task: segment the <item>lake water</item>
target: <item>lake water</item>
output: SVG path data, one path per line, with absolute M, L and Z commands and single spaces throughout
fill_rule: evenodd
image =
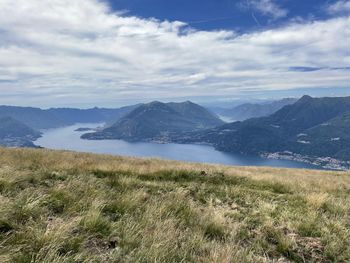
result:
M 45 130 L 43 131 L 43 136 L 36 141 L 35 144 L 45 148 L 63 150 L 69 150 L 81 152 L 88 152 L 127 156 L 138 157 L 152 157 L 164 159 L 193 162 L 208 163 L 243 166 L 267 166 L 276 167 L 299 168 L 306 168 L 315 169 L 316 167 L 308 164 L 291 161 L 277 160 L 270 160 L 257 157 L 252 157 L 216 151 L 212 146 L 186 144 L 188 145 L 176 144 L 136 143 L 132 143 L 120 140 L 105 140 L 93 141 L 80 139 L 80 136 L 87 132 L 77 132 L 76 129 L 83 127 L 95 128 L 102 124 L 77 124 L 75 125 L 61 128 Z

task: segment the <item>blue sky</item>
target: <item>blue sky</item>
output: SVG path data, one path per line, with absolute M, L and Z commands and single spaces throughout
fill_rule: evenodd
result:
M 350 0 L 194 0 L 189 1 L 181 0 L 73 0 L 1 0 L 0 5 L 0 104 L 42 106 L 73 106 L 77 107 L 102 106 L 111 107 L 154 100 L 177 100 L 190 99 L 198 102 L 223 101 L 241 99 L 263 99 L 302 95 L 306 93 L 316 96 L 350 95 Z
M 133 15 L 145 18 L 156 18 L 162 20 L 173 20 L 183 21 L 196 28 L 202 30 L 211 30 L 222 29 L 233 30 L 243 32 L 254 30 L 261 30 L 268 27 L 278 26 L 284 23 L 288 23 L 292 19 L 327 19 L 331 15 L 323 11 L 325 7 L 337 2 L 337 0 L 293 0 L 261 1 L 263 6 L 269 5 L 273 5 L 276 9 L 271 12 L 264 12 L 257 7 L 258 1 L 245 0 L 241 1 L 237 0 L 172 0 L 168 1 L 160 0 L 109 0 L 111 7 L 115 10 L 125 10 L 127 15 Z M 279 10 L 281 13 L 279 17 L 274 17 L 276 14 L 275 10 Z

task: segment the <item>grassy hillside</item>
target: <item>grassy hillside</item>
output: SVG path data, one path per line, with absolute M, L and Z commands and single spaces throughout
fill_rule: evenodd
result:
M 8 149 L 0 148 L 0 262 L 177 262 L 350 262 L 350 177 L 349 173 L 261 168 L 241 168 L 180 163 L 176 162 L 113 157 L 109 156 L 42 150 Z

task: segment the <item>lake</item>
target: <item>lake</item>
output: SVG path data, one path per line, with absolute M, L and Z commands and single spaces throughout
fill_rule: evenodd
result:
M 156 158 L 192 162 L 209 163 L 242 166 L 264 166 L 294 168 L 304 168 L 315 169 L 318 168 L 309 164 L 283 160 L 270 160 L 257 157 L 234 154 L 217 151 L 213 147 L 204 145 L 180 144 L 166 144 L 146 143 L 142 142 L 136 143 L 132 143 L 120 140 L 103 140 L 95 141 L 83 140 L 79 137 L 86 132 L 77 132 L 76 129 L 84 127 L 95 128 L 101 124 L 76 124 L 71 126 L 46 130 L 42 131 L 44 135 L 36 141 L 35 144 L 45 148 L 63 150 L 69 150 L 81 152 L 87 152 L 137 157 L 141 157 Z

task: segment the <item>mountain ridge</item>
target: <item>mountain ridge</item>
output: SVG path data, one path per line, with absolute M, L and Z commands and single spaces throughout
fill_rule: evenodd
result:
M 23 123 L 32 128 L 37 130 L 55 128 L 71 125 L 78 123 L 85 123 L 104 122 L 109 123 L 114 122 L 137 107 L 140 104 L 117 108 L 97 108 L 97 107 L 88 109 L 66 108 L 56 108 L 44 109 L 32 107 L 9 106 L 5 105 L 0 105 L 0 117 L 11 117 Z
M 294 154 L 302 155 L 315 160 L 319 159 L 331 158 L 331 162 L 335 159 L 345 161 L 344 165 L 349 166 L 348 161 L 350 161 L 350 143 L 346 144 L 341 144 L 336 140 L 331 141 L 331 137 L 337 139 L 336 132 L 339 126 L 345 122 L 336 122 L 336 127 L 327 135 L 329 138 L 329 144 L 337 144 L 338 153 L 334 151 L 329 151 L 319 143 L 313 145 L 312 142 L 304 141 L 298 138 L 298 134 L 307 133 L 308 130 L 318 126 L 322 127 L 324 123 L 340 116 L 350 111 L 350 97 L 335 97 L 313 98 L 309 96 L 304 96 L 295 103 L 284 107 L 275 113 L 267 117 L 249 119 L 244 121 L 231 123 L 218 127 L 204 131 L 185 133 L 173 138 L 173 142 L 184 143 L 204 143 L 212 145 L 218 150 L 223 151 L 243 154 L 262 155 L 266 156 L 273 153 L 290 152 Z M 346 122 L 346 128 L 350 129 L 350 122 Z

